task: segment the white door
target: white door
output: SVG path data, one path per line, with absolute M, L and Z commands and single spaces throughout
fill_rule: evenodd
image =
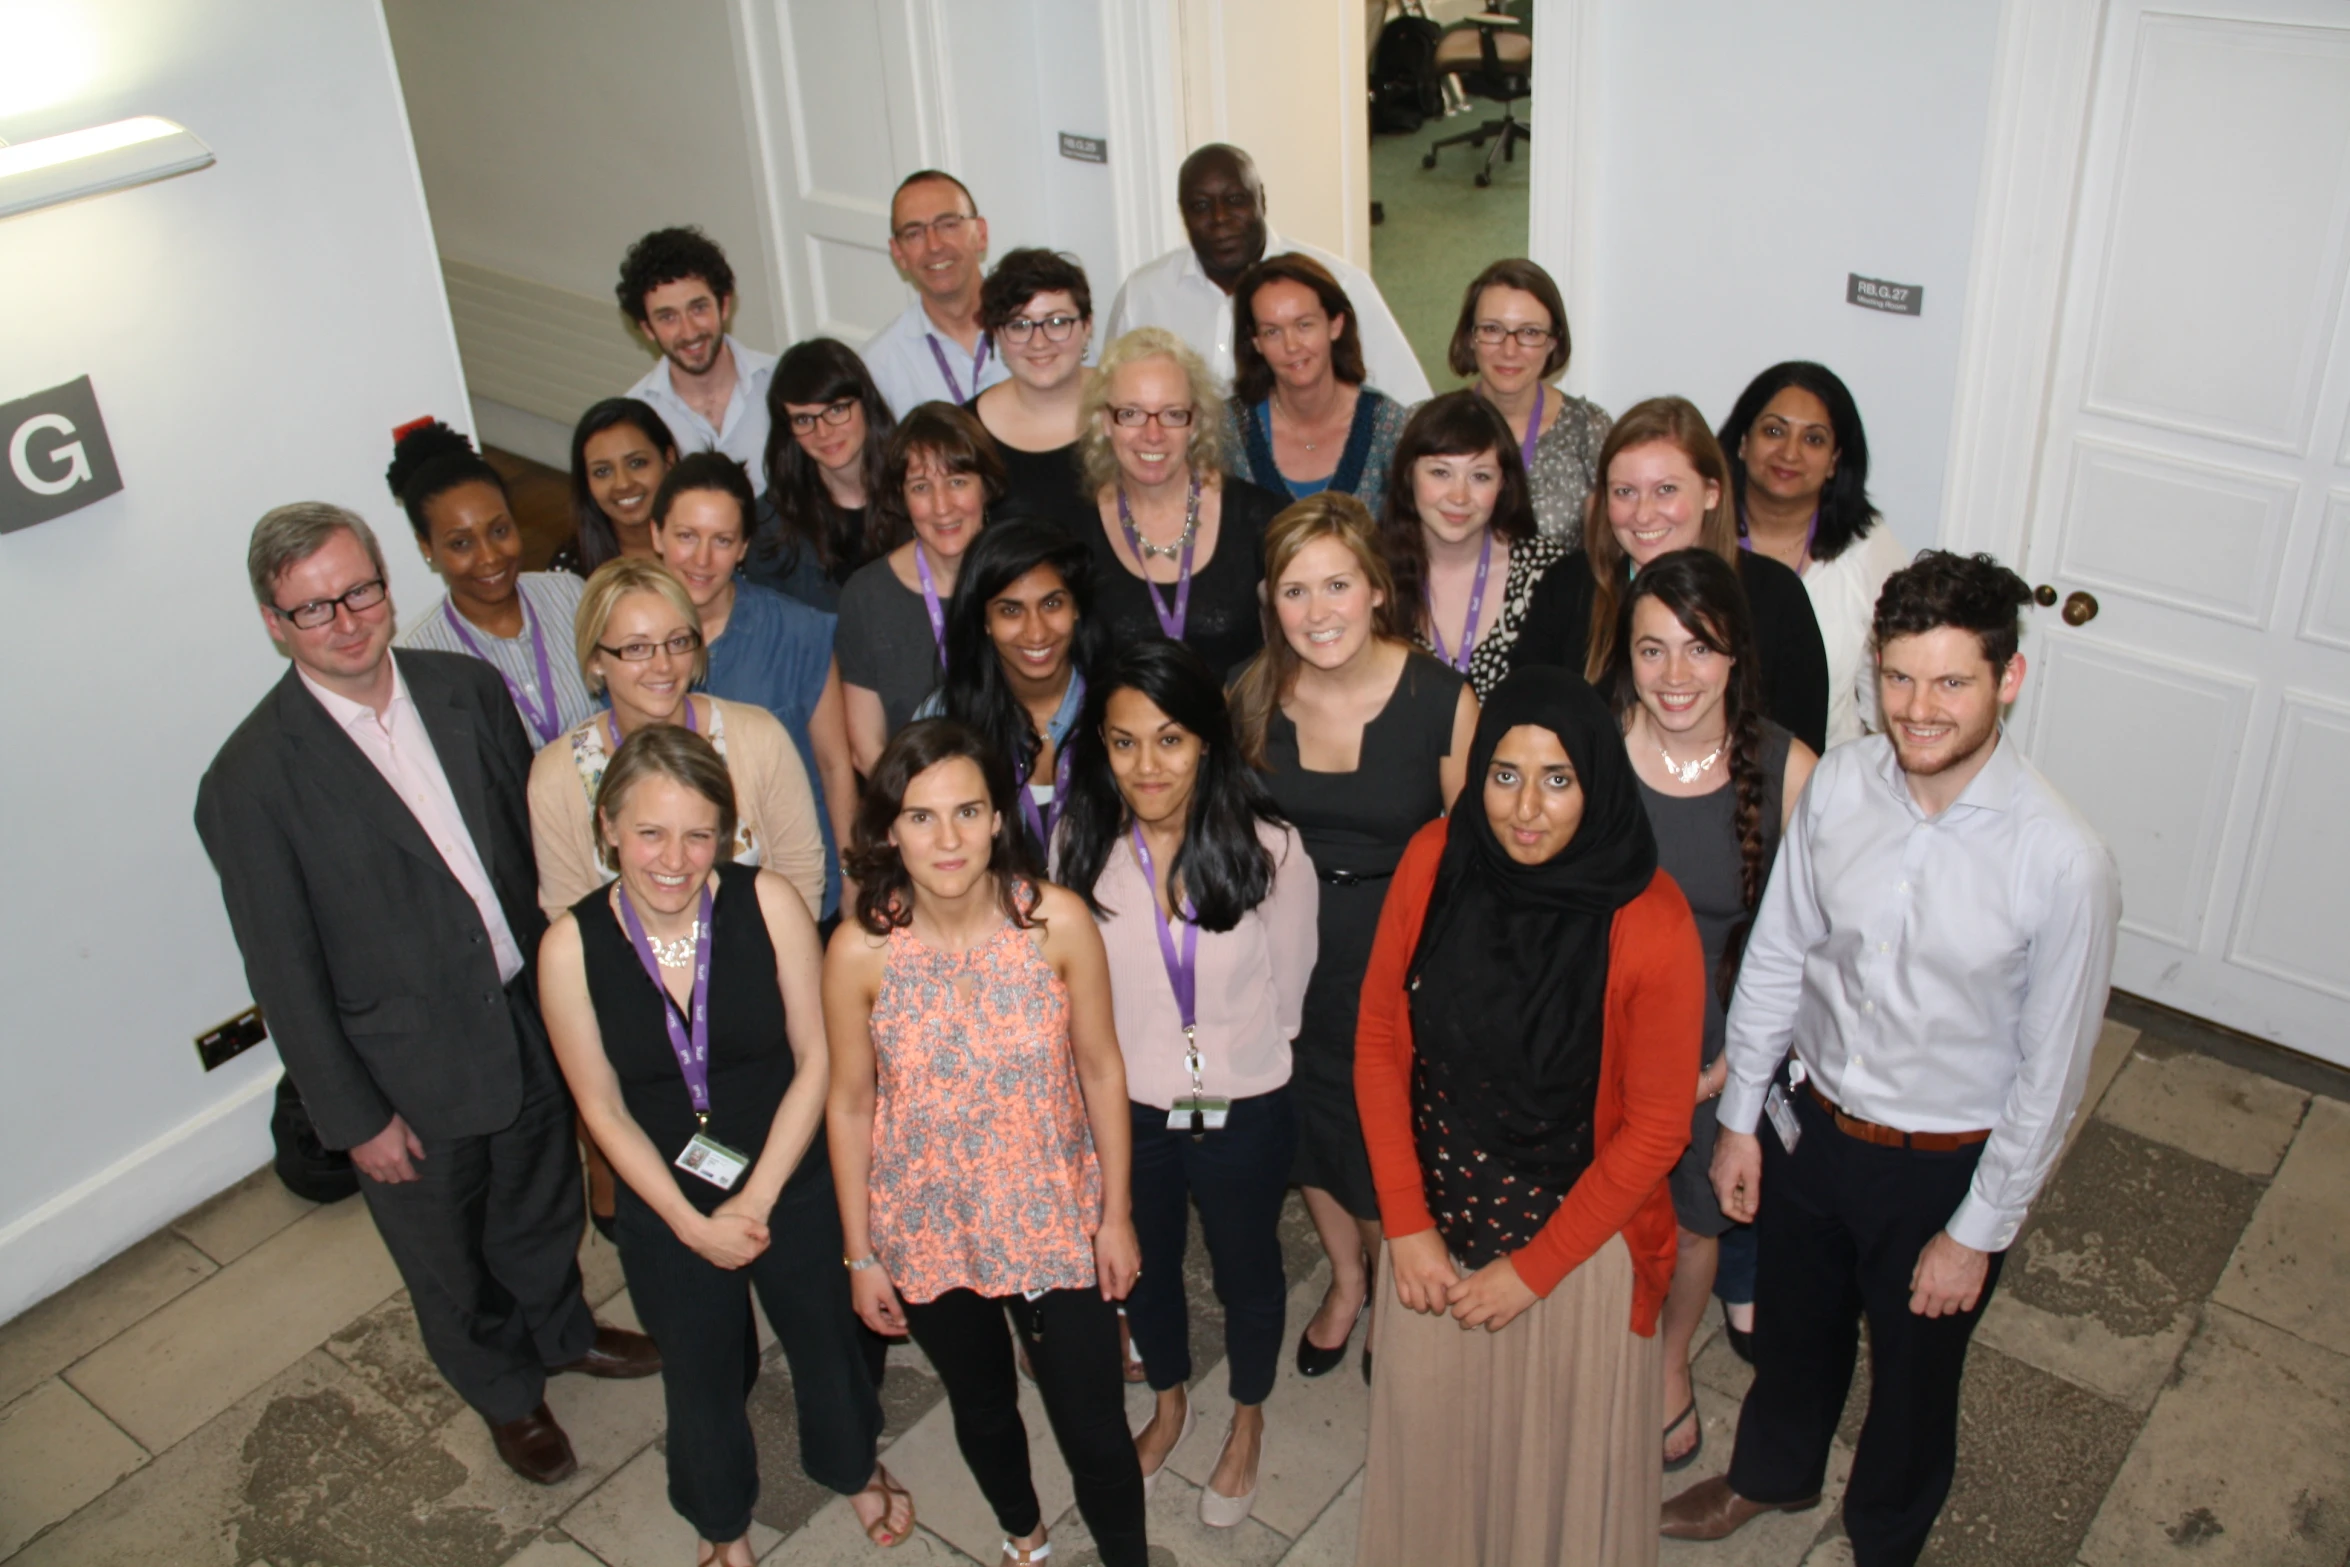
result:
M 2098 58 L 2027 557 L 2028 575 L 2074 609 L 2034 613 L 2026 694 L 2015 720 L 2030 755 L 2111 844 L 2121 867 L 2125 908 L 2116 986 L 2338 1063 L 2350 1064 L 2350 427 L 2350 342 L 2343 301 L 2350 244 L 2350 6 L 2307 0 L 2155 7 L 2119 0 L 2108 7 Z

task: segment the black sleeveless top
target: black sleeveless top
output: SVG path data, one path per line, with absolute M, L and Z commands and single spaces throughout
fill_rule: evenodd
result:
M 716 865 L 709 982 L 710 1136 L 756 1161 L 794 1072 L 773 948 L 756 894 L 756 867 Z M 606 1056 L 615 1071 L 626 1107 L 666 1162 L 674 1160 L 697 1131 L 695 1112 L 662 1018 L 672 1001 L 649 978 L 612 905 L 609 885 L 574 904 L 588 986 Z M 685 1172 L 672 1172 L 693 1206 L 707 1214 L 733 1194 Z M 791 1179 L 795 1184 L 828 1162 L 821 1131 Z

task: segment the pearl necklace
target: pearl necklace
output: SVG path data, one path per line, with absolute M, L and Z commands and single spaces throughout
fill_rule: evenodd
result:
M 1678 762 L 1660 743 L 1659 752 L 1669 772 L 1676 780 L 1685 785 L 1694 783 L 1718 761 L 1726 742 L 1716 744 L 1715 748 L 1702 759 L 1685 764 Z
M 648 941 L 660 966 L 665 968 L 680 969 L 691 966 L 702 930 L 698 918 L 684 935 L 668 943 L 648 936 Z

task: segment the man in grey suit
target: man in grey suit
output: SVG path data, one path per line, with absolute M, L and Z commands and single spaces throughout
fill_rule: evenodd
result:
M 575 1252 L 584 1222 L 571 1105 L 537 1012 L 533 958 L 542 929 L 524 788 L 532 755 L 513 704 L 492 666 L 459 655 L 390 649 L 395 626 L 380 546 L 358 515 L 321 502 L 277 507 L 255 525 L 247 561 L 263 624 L 294 665 L 223 746 L 199 786 L 195 822 L 216 869 L 254 995 L 324 1143 L 349 1150 L 371 1213 L 409 1290 L 427 1349 L 446 1379 L 490 1424 L 500 1456 L 526 1478 L 551 1485 L 576 1469 L 574 1453 L 542 1396 L 551 1371 L 642 1377 L 660 1369 L 649 1339 L 596 1324 L 583 1298 Z

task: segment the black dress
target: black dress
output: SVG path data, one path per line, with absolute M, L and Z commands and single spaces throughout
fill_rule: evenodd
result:
M 994 446 L 1004 465 L 1007 478 L 1003 498 L 990 512 L 990 521 L 999 516 L 1022 515 L 1053 523 L 1079 541 L 1097 529 L 1097 508 L 1083 481 L 1078 442 L 1040 451 L 1017 448 L 998 437 Z M 966 400 L 961 406 L 976 418 L 981 394 Z
M 1829 685 L 1826 651 L 1808 593 L 1799 574 L 1771 557 L 1741 550 L 1737 564 L 1748 599 L 1761 667 L 1766 714 L 1818 753 L 1825 750 Z M 1580 549 L 1560 560 L 1537 582 L 1513 651 L 1511 669 L 1532 663 L 1583 671 L 1595 591 L 1588 554 Z
M 1296 826 L 1321 880 L 1317 960 L 1304 997 L 1302 1026 L 1293 1046 L 1292 1090 L 1301 1130 L 1294 1182 L 1330 1191 L 1357 1218 L 1377 1220 L 1379 1211 L 1354 1093 L 1354 1044 L 1360 993 L 1389 879 L 1414 833 L 1444 813 L 1439 764 L 1450 753 L 1463 676 L 1417 650 L 1410 654 L 1387 705 L 1364 727 L 1357 767 L 1349 773 L 1310 772 L 1300 765 L 1295 725 L 1277 709 L 1267 727 L 1267 783 L 1284 813 Z
M 1247 481 L 1229 478 L 1224 481 L 1215 551 L 1203 565 L 1194 566 L 1183 640 L 1216 672 L 1232 671 L 1253 657 L 1264 644 L 1258 587 L 1263 575 L 1263 534 L 1266 525 L 1287 502 Z M 1164 635 L 1148 596 L 1155 594 L 1161 607 L 1171 611 L 1176 591 L 1172 584 L 1146 583 L 1119 560 L 1097 506 L 1086 536 L 1095 558 L 1097 610 L 1107 618 L 1117 645 Z

